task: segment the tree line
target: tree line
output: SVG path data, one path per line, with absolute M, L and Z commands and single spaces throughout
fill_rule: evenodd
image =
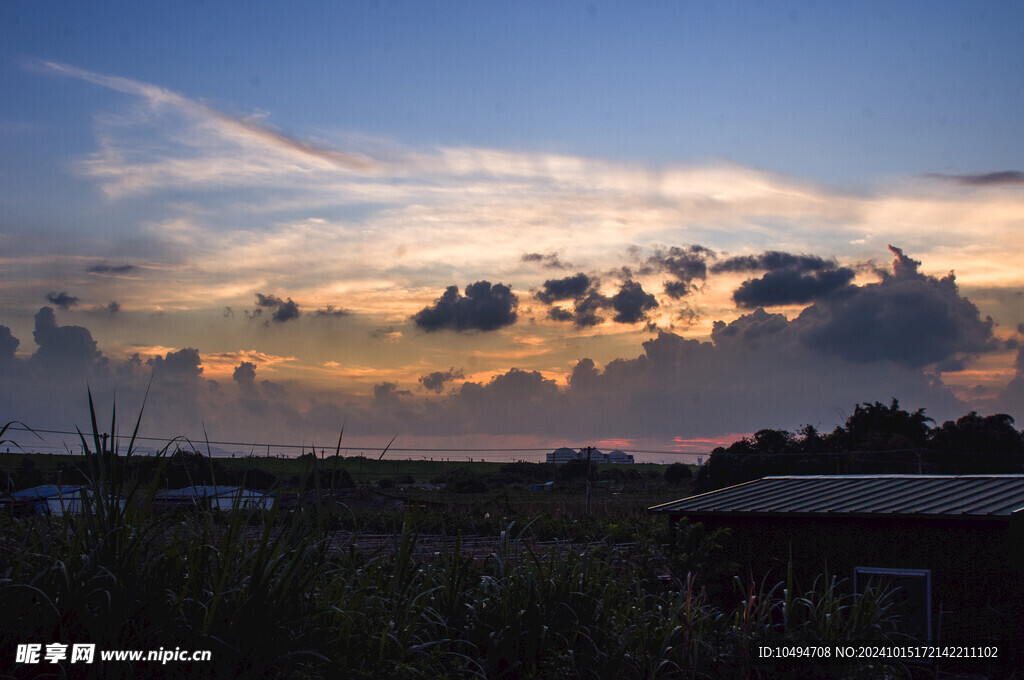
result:
M 763 429 L 728 446 L 715 448 L 698 474 L 697 486 L 702 492 L 772 475 L 807 474 L 975 474 L 1024 472 L 1024 435 L 1014 427 L 1014 419 L 1005 413 L 983 416 L 974 411 L 938 426 L 921 408 L 911 412 L 901 408 L 897 399 L 887 405 L 880 402 L 858 404 L 844 424 L 825 435 L 809 424 L 796 432 L 774 429 Z

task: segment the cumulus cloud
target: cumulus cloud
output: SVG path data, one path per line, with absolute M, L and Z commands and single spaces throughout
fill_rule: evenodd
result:
M 36 368 L 44 374 L 53 377 L 65 376 L 69 379 L 106 367 L 107 361 L 98 349 L 97 344 L 87 328 L 79 326 L 58 326 L 52 307 L 42 307 L 35 316 L 35 326 L 33 336 L 38 348 L 31 358 Z
M 596 282 L 587 275 L 581 272 L 573 276 L 545 281 L 542 288 L 535 296 L 547 305 L 556 301 L 574 299 L 584 296 Z
M 919 262 L 907 257 L 899 248 L 890 248 L 895 256 L 891 273 L 886 273 L 879 283 L 852 288 L 848 293 L 823 300 L 805 309 L 794 322 L 804 345 L 815 350 L 833 353 L 855 362 L 888 360 L 910 367 L 920 367 L 949 360 L 960 354 L 976 354 L 993 350 L 997 347 L 992 331 L 994 323 L 991 318 L 982 318 L 975 304 L 960 295 L 952 272 L 940 279 L 918 272 Z
M 516 323 L 518 299 L 508 286 L 500 283 L 493 285 L 485 280 L 468 285 L 465 290 L 465 296 L 460 295 L 457 286 L 449 286 L 441 297 L 431 306 L 425 307 L 411 318 L 419 329 L 430 332 L 445 329 L 457 331 L 493 331 Z
M 692 293 L 696 288 L 695 281 L 706 281 L 708 271 L 707 260 L 715 256 L 714 251 L 699 245 L 673 246 L 666 251 L 659 249 L 648 259 L 647 266 L 673 275 L 674 280 L 665 282 L 664 286 L 665 294 L 674 299 L 680 299 Z
M 464 372 L 460 369 L 451 368 L 446 371 L 436 371 L 419 377 L 419 382 L 423 388 L 429 391 L 440 394 L 443 390 L 445 386 L 455 380 L 464 379 Z
M 252 317 L 257 316 L 262 313 L 262 309 L 269 309 L 273 310 L 272 316 L 270 321 L 277 323 L 284 323 L 298 318 L 301 313 L 297 304 L 290 298 L 285 300 L 273 295 L 264 295 L 256 292 L 257 308 L 253 313 Z
M 255 388 L 256 370 L 256 364 L 252 362 L 241 362 L 234 370 L 232 376 L 233 381 L 238 385 L 241 390 L 246 391 L 250 391 Z
M 48 293 L 45 297 L 48 302 L 65 310 L 66 310 L 79 304 L 79 298 L 64 291 L 58 292 L 60 293 L 52 292 Z
M 733 300 L 740 308 L 753 309 L 764 306 L 775 306 L 803 304 L 843 291 L 855 278 L 856 272 L 848 267 L 840 267 L 834 260 L 812 255 L 800 255 L 779 251 L 766 251 L 757 255 L 735 256 L 713 264 L 711 268 L 712 273 L 766 271 L 762 277 L 744 281 L 733 293 Z
M 570 321 L 580 328 L 597 325 L 605 319 L 598 312 L 603 309 L 610 309 L 615 311 L 613 320 L 619 323 L 634 323 L 646 320 L 648 311 L 659 306 L 654 296 L 645 292 L 641 284 L 629 279 L 622 284 L 616 294 L 610 297 L 599 292 L 598 288 L 600 281 L 583 273 L 578 273 L 573 276 L 545 281 L 541 290 L 536 293 L 537 299 L 549 306 L 560 301 L 573 300 L 573 307 L 571 311 L 557 306 L 549 308 L 548 318 L 557 321 Z
M 852 269 L 844 267 L 836 269 L 828 269 L 807 274 L 791 269 L 768 272 L 758 279 L 751 279 L 743 282 L 733 293 L 733 299 L 739 307 L 751 309 L 759 307 L 804 304 L 845 289 L 855 278 L 855 273 Z
M 152 367 L 154 379 L 164 379 L 174 381 L 193 381 L 198 379 L 203 373 L 202 363 L 198 350 L 194 348 L 185 348 L 180 350 L 168 352 L 165 356 L 155 356 L 147 362 Z
M 20 343 L 19 339 L 13 336 L 10 329 L 6 326 L 0 325 L 0 375 L 10 372 L 14 365 L 15 359 L 15 355 L 17 348 Z
M 660 306 L 654 296 L 644 291 L 641 284 L 628 279 L 622 285 L 617 293 L 610 298 L 610 303 L 615 312 L 614 321 L 621 323 L 635 323 L 647 320 L 647 312 Z

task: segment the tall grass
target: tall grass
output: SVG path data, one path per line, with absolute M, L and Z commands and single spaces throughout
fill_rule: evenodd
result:
M 458 538 L 431 556 L 416 550 L 420 520 L 412 513 L 394 537 L 394 548 L 369 555 L 332 544 L 335 523 L 329 507 L 308 507 L 162 513 L 151 508 L 156 482 L 145 487 L 124 474 L 124 459 L 132 453 L 138 422 L 125 449 L 103 445 L 94 417 L 90 454 L 95 493 L 83 515 L 0 519 L 0 667 L 3 678 L 57 677 L 148 678 L 725 678 L 770 677 L 773 669 L 759 666 L 751 650 L 762 643 L 888 639 L 896 630 L 885 594 L 871 593 L 856 598 L 844 591 L 841 582 L 823 577 L 806 592 L 797 593 L 791 579 L 775 585 L 735 579 L 735 591 L 713 594 L 703 585 L 711 572 L 729 567 L 714 555 L 717 537 L 690 526 L 672 548 L 643 539 L 630 554 L 615 553 L 612 547 L 536 548 L 527 540 L 535 527 L 510 524 L 491 555 L 479 560 L 465 553 Z M 210 649 L 213 662 L 68 665 L 13 665 L 17 643 L 95 643 L 98 649 Z M 839 677 L 852 671 L 848 665 L 838 669 L 804 666 L 789 671 Z

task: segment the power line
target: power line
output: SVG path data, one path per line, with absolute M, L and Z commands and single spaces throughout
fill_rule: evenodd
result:
M 347 451 L 365 451 L 372 447 L 364 446 L 314 446 L 310 444 L 284 444 L 261 442 L 218 441 L 180 436 L 172 438 L 145 436 L 135 436 L 135 440 L 165 442 L 169 445 L 177 441 L 186 442 L 194 446 L 196 443 L 223 446 L 237 446 L 264 449 L 268 448 L 279 449 L 297 449 L 301 450 L 317 448 Z M 560 447 L 554 446 L 543 448 L 413 448 L 390 447 L 387 451 L 406 453 L 546 453 Z M 9 430 L 80 437 L 78 432 L 34 428 L 12 425 Z M 665 450 L 618 449 L 626 453 L 637 453 L 667 455 L 706 455 L 699 453 Z

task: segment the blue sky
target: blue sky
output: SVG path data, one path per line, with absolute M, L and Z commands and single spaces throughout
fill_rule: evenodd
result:
M 592 437 L 656 447 L 808 422 L 828 428 L 858 401 L 901 397 L 945 416 L 997 409 L 1024 416 L 1016 382 L 1018 325 L 1024 321 L 1020 267 L 1024 139 L 1024 6 L 1009 2 L 648 2 L 426 2 L 274 3 L 14 3 L 0 7 L 0 226 L 7 244 L 0 321 L 17 340 L 4 392 L 11 416 L 56 426 L 82 416 L 80 405 L 14 399 L 26 380 L 38 383 L 47 351 L 34 343 L 40 306 L 54 307 L 58 326 L 84 328 L 100 354 L 62 382 L 69 391 L 85 379 L 131 395 L 143 373 L 188 364 L 191 416 L 169 393 L 152 426 L 159 435 L 194 430 L 204 414 L 227 432 L 295 439 L 357 419 L 370 437 L 405 427 L 410 441 L 568 441 L 554 421 L 526 433 L 528 405 L 553 400 L 573 439 L 588 436 L 581 405 L 595 398 L 570 380 L 584 359 L 594 363 L 607 391 L 640 408 L 652 386 L 637 361 L 675 338 L 702 343 L 719 358 L 698 361 L 679 348 L 677 413 L 625 415 Z M 930 320 L 891 332 L 895 280 L 945 295 L 942 352 L 920 337 Z M 493 328 L 460 321 L 430 329 L 419 320 L 486 310 L 502 296 L 495 287 L 478 307 L 441 304 L 450 285 L 468 301 L 467 286 L 482 281 L 509 286 L 516 302 Z M 746 373 L 730 372 L 730 337 L 751 326 L 787 328 L 775 349 L 802 365 L 783 375 L 753 366 L 784 365 L 779 354 L 752 354 Z M 893 352 L 854 351 L 838 340 L 820 345 L 863 300 L 874 300 L 875 326 L 850 331 Z M 784 385 L 780 408 L 729 405 L 772 382 Z M 460 411 L 477 387 L 492 395 L 495 411 Z M 769 268 L 768 250 L 811 258 Z M 712 415 L 683 412 L 696 389 Z M 243 426 L 262 407 L 284 415 Z M 882 381 L 873 388 L 847 377 L 872 373 Z M 458 426 L 436 415 L 444 409 L 463 415 Z M 641 376 L 616 382 L 607 367 Z M 722 370 L 703 378 L 694 361 Z M 583 281 L 577 296 L 555 293 Z M 908 347 L 935 361 L 911 360 Z M 771 324 L 754 314 L 761 301 Z M 813 384 L 815 399 L 797 398 Z

